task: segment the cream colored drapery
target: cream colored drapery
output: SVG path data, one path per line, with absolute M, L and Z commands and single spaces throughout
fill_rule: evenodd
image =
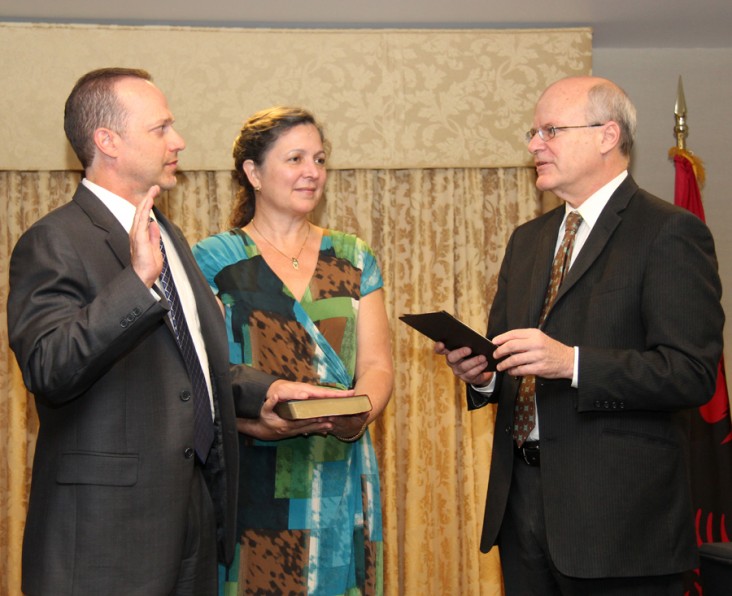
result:
M 163 28 L 118 28 L 0 24 L 0 53 L 4 56 L 0 90 L 0 134 L 8 141 L 0 145 L 0 389 L 0 442 L 7 456 L 0 459 L 0 594 L 20 594 L 20 549 L 38 420 L 7 343 L 7 271 L 10 252 L 23 230 L 49 210 L 68 201 L 80 177 L 62 134 L 62 105 L 77 76 L 91 69 L 112 64 L 148 68 L 166 93 L 188 144 L 177 188 L 158 202 L 193 242 L 226 228 L 233 195 L 229 148 L 240 120 L 256 109 L 280 102 L 307 106 L 324 122 L 334 149 L 326 199 L 313 218 L 320 224 L 357 233 L 373 246 L 384 275 L 396 368 L 395 390 L 390 405 L 372 430 L 380 463 L 384 520 L 386 593 L 392 596 L 459 594 L 483 596 L 502 593 L 497 552 L 482 556 L 478 550 L 493 430 L 492 408 L 467 413 L 463 388 L 431 350 L 430 342 L 398 321 L 399 314 L 445 308 L 482 331 L 506 241 L 515 226 L 536 214 L 540 207 L 521 134 L 531 123 L 531 108 L 540 91 L 553 79 L 590 71 L 591 36 L 588 30 L 506 31 L 264 31 Z

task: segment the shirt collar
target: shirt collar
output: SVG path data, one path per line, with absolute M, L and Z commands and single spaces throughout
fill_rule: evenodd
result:
M 97 196 L 119 222 L 128 233 L 131 229 L 136 209 L 134 205 L 125 199 L 83 177 L 81 183 Z
M 624 171 L 594 193 L 587 199 L 575 210 L 569 204 L 565 203 L 565 220 L 567 214 L 572 211 L 576 211 L 580 213 L 583 221 L 588 225 L 589 229 L 593 228 L 604 208 L 613 194 L 628 175 L 628 170 Z

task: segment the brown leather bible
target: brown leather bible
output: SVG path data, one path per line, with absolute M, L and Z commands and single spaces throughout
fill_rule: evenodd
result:
M 275 405 L 274 410 L 281 418 L 292 420 L 343 415 L 352 415 L 370 411 L 372 407 L 369 397 L 365 394 L 347 397 L 327 398 L 313 398 L 301 400 L 292 400 L 280 402 Z

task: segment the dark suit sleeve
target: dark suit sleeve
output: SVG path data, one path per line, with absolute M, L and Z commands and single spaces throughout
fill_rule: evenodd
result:
M 243 364 L 231 365 L 231 375 L 235 409 L 237 417 L 246 418 L 258 418 L 269 388 L 278 378 Z
M 685 212 L 678 212 L 669 217 L 651 242 L 640 287 L 640 319 L 637 326 L 641 332 L 644 345 L 637 349 L 612 349 L 595 346 L 579 346 L 578 411 L 600 410 L 605 400 L 622 404 L 622 409 L 667 411 L 700 406 L 710 399 L 715 389 L 717 365 L 721 354 L 724 317 L 720 302 L 721 291 L 713 240 L 708 228 L 697 217 Z M 609 319 L 626 307 L 624 292 L 619 290 L 607 313 Z M 615 329 L 615 333 L 631 336 L 636 330 Z
M 96 238 L 79 238 L 51 220 L 46 219 L 28 230 L 20 239 L 13 252 L 10 264 L 10 292 L 8 302 L 8 321 L 10 345 L 17 357 L 26 386 L 37 397 L 50 403 L 61 404 L 78 396 L 92 384 L 124 353 L 165 316 L 166 308 L 158 303 L 130 266 L 123 268 L 109 250 L 89 254 L 100 241 Z M 92 287 L 86 261 L 97 259 L 104 267 L 106 258 L 113 259 L 109 261 L 109 282 L 101 287 Z

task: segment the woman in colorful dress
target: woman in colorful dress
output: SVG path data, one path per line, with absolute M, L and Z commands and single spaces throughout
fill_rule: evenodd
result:
M 383 594 L 383 549 L 378 468 L 367 426 L 383 412 L 392 391 L 393 368 L 381 273 L 370 247 L 356 236 L 316 226 L 307 219 L 322 197 L 326 180 L 327 145 L 321 127 L 310 113 L 298 108 L 276 107 L 253 114 L 244 124 L 234 144 L 235 171 L 240 187 L 232 219 L 233 229 L 205 239 L 194 247 L 195 258 L 224 307 L 229 337 L 231 362 L 246 364 L 280 377 L 368 394 L 373 407 L 368 413 L 290 421 L 275 414 L 276 396 L 263 403 L 258 419 L 238 419 L 240 445 L 239 544 L 233 565 L 221 569 L 220 594 L 305 594 L 321 596 Z

